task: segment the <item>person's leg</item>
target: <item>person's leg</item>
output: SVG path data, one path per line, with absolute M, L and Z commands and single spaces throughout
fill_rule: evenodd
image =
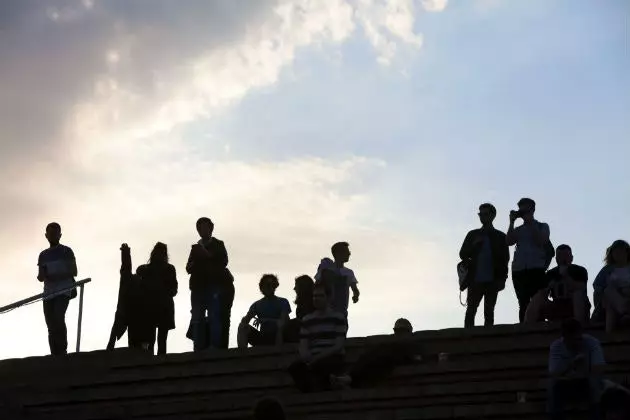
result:
M 549 415 L 552 420 L 564 420 L 564 415 L 563 411 L 564 407 L 563 388 L 562 382 L 554 380 L 550 380 L 547 391 L 547 411 Z
M 247 348 L 249 340 L 249 334 L 251 326 L 247 324 L 240 323 L 239 326 L 237 334 L 237 344 L 239 348 Z
M 612 287 L 607 287 L 604 292 L 604 296 L 603 298 L 605 306 L 607 310 L 612 310 L 619 316 L 625 313 L 627 304 L 626 300 L 616 288 Z
M 470 283 L 467 294 L 467 306 L 465 316 L 465 328 L 469 328 L 474 327 L 475 317 L 483 295 L 483 290 L 481 285 L 477 283 Z
M 589 389 L 589 420 L 601 420 L 601 399 L 604 389 L 604 383 L 600 377 L 593 377 L 589 379 L 588 383 Z
M 331 387 L 331 376 L 335 375 L 339 375 L 343 373 L 344 365 L 344 359 L 342 355 L 336 354 L 338 355 L 332 355 L 318 361 L 310 366 L 310 371 L 315 383 L 316 390 L 329 390 Z
M 229 338 L 231 319 L 231 309 L 233 304 L 235 293 L 234 283 L 230 282 L 224 286 L 224 292 L 221 297 L 222 301 L 221 303 L 222 311 L 221 315 L 222 331 L 220 345 L 219 347 L 226 349 L 229 347 Z
M 49 336 L 49 344 L 52 355 L 62 355 L 67 354 L 67 331 L 65 321 L 65 316 L 69 302 L 69 298 L 66 296 L 58 296 L 44 302 L 44 310 Z
M 158 330 L 157 343 L 158 343 L 157 352 L 158 355 L 163 355 L 167 353 L 167 343 L 169 330 L 166 328 L 159 328 Z
M 207 334 L 206 330 L 207 326 L 205 320 L 207 301 L 205 297 L 206 293 L 205 289 L 194 288 L 196 289 L 191 290 L 191 320 L 193 335 L 194 351 L 202 350 L 206 348 L 206 338 Z
M 223 326 L 222 317 L 223 313 L 222 306 L 222 290 L 216 287 L 211 289 L 208 297 L 209 301 L 208 313 L 210 322 L 210 348 L 220 348 L 223 334 Z
M 528 276 L 528 270 L 520 270 L 512 273 L 513 284 L 519 307 L 519 320 L 522 324 L 525 319 L 525 314 L 531 297 L 528 292 L 527 288 Z
M 544 321 L 543 313 L 550 302 L 549 302 L 546 291 L 539 291 L 531 300 L 529 304 L 525 313 L 524 322 L 528 324 L 534 324 L 539 322 Z
M 498 292 L 497 288 L 495 284 L 488 284 L 485 289 L 483 298 L 484 302 L 484 326 L 494 326 L 494 314 L 495 308 L 497 301 L 498 296 Z
M 157 328 L 152 328 L 149 339 L 148 344 L 148 350 L 153 356 L 155 353 L 155 348 Z
M 303 392 L 309 392 L 312 390 L 312 386 L 311 371 L 307 365 L 302 361 L 299 360 L 294 362 L 289 366 L 288 371 L 292 377 L 295 384 L 298 389 Z

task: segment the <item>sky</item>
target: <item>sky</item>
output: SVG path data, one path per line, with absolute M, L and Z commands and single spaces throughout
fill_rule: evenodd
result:
M 190 245 L 196 241 L 195 220 L 206 215 L 216 223 L 215 235 L 226 243 L 237 290 L 232 315 L 233 331 L 251 303 L 260 297 L 257 285 L 262 273 L 277 273 L 281 284 L 277 294 L 293 301 L 293 278 L 314 272 L 335 241 L 349 241 L 362 299 L 350 307 L 350 337 L 389 333 L 396 318 L 406 316 L 418 330 L 460 327 L 463 323 L 456 272 L 459 248 L 467 231 L 478 226 L 478 204 L 491 201 L 499 209 L 495 227 L 506 230 L 509 212 L 524 195 L 536 199 L 538 220 L 549 223 L 553 244 L 570 243 L 577 263 L 588 268 L 591 281 L 601 267 L 606 247 L 619 238 L 630 239 L 630 0 L 226 0 L 9 0 L 0 2 L 0 265 L 0 306 L 41 292 L 36 265 L 38 253 L 46 247 L 45 224 L 57 220 L 63 228 L 62 242 L 75 250 L 80 278 L 93 278 L 85 291 L 82 351 L 102 349 L 107 344 L 117 298 L 120 243 L 130 243 L 135 266 L 145 262 L 155 241 L 166 242 L 181 285 L 176 300 L 176 328 L 169 337 L 169 352 L 191 351 L 192 343 L 184 337 L 190 314 L 190 295 L 184 266 Z M 48 354 L 47 334 L 40 302 L 0 315 L 0 359 Z M 498 299 L 496 323 L 515 323 L 518 311 L 510 280 Z M 71 301 L 67 317 L 70 350 L 74 350 L 79 299 Z

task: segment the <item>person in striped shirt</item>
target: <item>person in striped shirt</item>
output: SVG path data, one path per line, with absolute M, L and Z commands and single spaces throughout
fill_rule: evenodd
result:
M 313 302 L 315 310 L 303 318 L 300 332 L 299 359 L 289 367 L 289 371 L 297 387 L 303 392 L 317 391 L 330 389 L 331 377 L 342 373 L 344 368 L 344 347 L 347 330 L 347 318 L 342 314 L 332 309 L 330 303 L 330 291 L 322 284 L 316 284 L 313 290 Z

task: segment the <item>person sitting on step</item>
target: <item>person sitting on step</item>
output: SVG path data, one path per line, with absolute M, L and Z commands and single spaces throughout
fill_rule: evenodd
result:
M 606 265 L 600 272 L 594 282 L 594 297 L 596 309 L 596 316 L 601 319 L 600 313 L 603 312 L 605 320 L 607 332 L 612 332 L 620 324 L 628 324 L 630 321 L 630 245 L 625 240 L 617 240 L 607 249 L 605 261 Z
M 583 333 L 581 324 L 576 319 L 569 319 L 562 322 L 562 337 L 556 340 L 551 344 L 549 354 L 549 367 L 550 381 L 548 391 L 548 411 L 553 420 L 565 419 L 564 413 L 566 404 L 571 402 L 588 401 L 592 420 L 599 418 L 599 403 L 604 388 L 603 373 L 605 362 L 601 344 L 596 338 Z
M 291 364 L 288 370 L 298 388 L 303 392 L 317 391 L 330 389 L 331 383 L 331 375 L 340 375 L 344 369 L 345 341 L 347 330 L 347 320 L 344 314 L 336 311 L 331 307 L 330 291 L 321 283 L 315 285 L 313 292 L 313 300 L 315 311 L 304 317 L 300 331 L 299 360 Z
M 284 341 L 290 343 L 295 343 L 299 342 L 299 336 L 301 321 L 304 317 L 314 311 L 313 302 L 313 293 L 314 281 L 309 275 L 301 275 L 295 279 L 295 283 L 294 290 L 296 294 L 296 298 L 295 302 L 296 306 L 296 317 L 288 321 L 285 327 L 284 336 Z
M 275 292 L 279 285 L 278 278 L 272 274 L 264 274 L 260 280 L 259 285 L 263 298 L 253 303 L 246 315 L 242 318 L 238 332 L 238 344 L 239 348 L 246 348 L 249 343 L 253 346 L 266 345 L 278 345 L 282 344 L 284 327 L 289 318 L 289 314 L 291 311 L 290 305 L 287 299 L 275 296 Z M 254 318 L 254 327 L 248 323 Z M 255 328 L 257 325 L 260 329 Z
M 525 322 L 530 324 L 545 321 L 559 321 L 570 318 L 575 318 L 583 324 L 589 321 L 590 305 L 587 293 L 588 272 L 584 267 L 574 264 L 571 247 L 565 244 L 557 247 L 556 252 L 556 258 L 557 266 L 547 272 L 548 286 L 537 293 L 528 306 L 525 317 Z
M 422 361 L 422 358 L 418 342 L 414 337 L 411 323 L 406 318 L 400 318 L 395 322 L 394 329 L 394 336 L 397 341 L 380 344 L 362 354 L 346 374 L 335 376 L 331 378 L 334 387 L 341 388 L 349 388 L 347 387 L 360 388 L 373 384 L 389 375 L 395 367 Z

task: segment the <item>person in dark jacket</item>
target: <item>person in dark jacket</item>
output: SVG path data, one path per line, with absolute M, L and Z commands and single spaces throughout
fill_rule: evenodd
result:
M 121 254 L 121 261 L 119 293 L 115 318 L 107 348 L 109 350 L 113 350 L 117 341 L 127 332 L 129 348 L 148 350 L 155 330 L 155 325 L 149 289 L 145 280 L 137 274 L 133 275 L 130 247 L 126 244 L 122 244 L 120 248 Z
M 195 352 L 209 347 L 216 348 L 227 348 L 229 337 L 230 314 L 234 295 L 233 277 L 227 267 L 228 263 L 228 256 L 226 248 L 223 242 L 213 236 L 214 224 L 209 218 L 203 217 L 197 221 L 196 227 L 201 239 L 193 245 L 185 268 L 190 275 L 190 282 L 192 315 L 191 328 Z M 209 321 L 209 331 L 206 331 L 208 325 L 206 317 Z
M 168 331 L 175 328 L 175 320 L 174 297 L 177 293 L 178 289 L 178 285 L 175 267 L 169 263 L 168 250 L 166 244 L 158 242 L 152 250 L 148 264 L 138 267 L 137 273 L 145 282 L 149 289 L 147 298 L 151 300 L 150 304 L 152 313 L 153 322 L 157 327 L 157 355 L 166 354 L 167 348 Z M 153 353 L 156 337 L 156 330 L 154 328 L 151 342 L 148 349 Z
M 508 273 L 509 249 L 506 240 L 506 235 L 493 227 L 493 222 L 496 216 L 496 209 L 491 203 L 485 203 L 479 206 L 479 218 L 483 227 L 468 232 L 459 253 L 460 257 L 465 264 L 468 272 L 465 282 L 468 290 L 465 320 L 465 327 L 474 327 L 476 313 L 482 299 L 484 300 L 484 314 L 486 326 L 494 325 L 494 311 L 499 291 L 504 289 Z

